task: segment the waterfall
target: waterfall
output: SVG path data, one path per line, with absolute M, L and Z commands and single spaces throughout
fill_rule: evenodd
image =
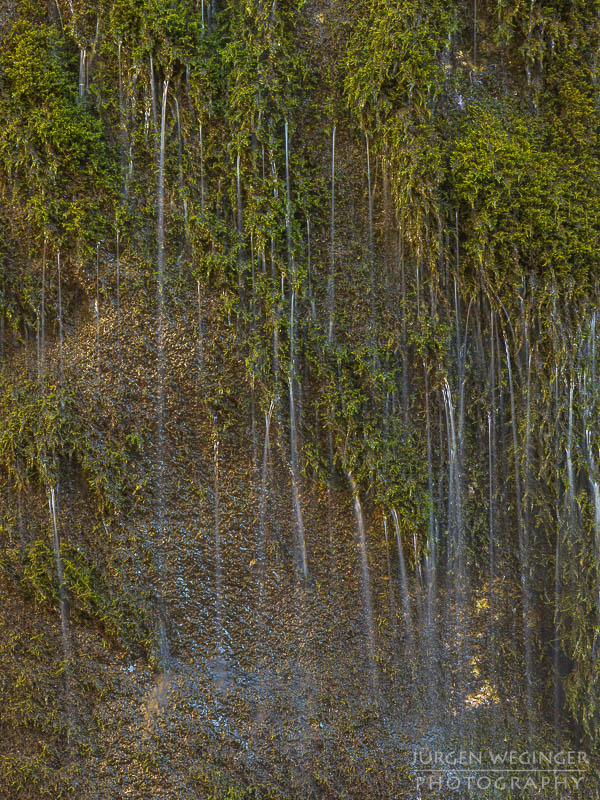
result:
M 496 680 L 496 655 L 495 620 L 495 579 L 496 575 L 495 554 L 495 484 L 495 437 L 496 427 L 495 404 L 496 397 L 495 376 L 494 317 L 492 312 L 490 318 L 490 361 L 489 384 L 490 390 L 488 420 L 488 468 L 489 474 L 488 493 L 489 559 L 489 626 L 490 667 L 492 682 Z
M 461 484 L 459 454 L 456 431 L 455 413 L 450 386 L 446 378 L 443 388 L 443 394 L 446 413 L 448 440 L 449 472 L 448 485 L 448 524 L 450 537 L 449 554 L 449 565 L 455 577 L 457 593 L 461 596 L 465 593 L 465 561 L 463 535 Z
M 373 199 L 371 181 L 369 142 L 368 137 L 365 133 L 368 202 L 368 242 L 369 254 L 370 306 L 370 322 L 371 344 L 373 351 L 373 361 L 374 367 L 376 362 L 375 351 L 376 338 L 375 323 L 375 284 L 374 261 L 373 219 Z
M 266 516 L 267 512 L 268 478 L 268 469 L 270 453 L 270 427 L 275 401 L 271 400 L 268 411 L 265 414 L 265 427 L 261 476 L 261 484 L 259 510 L 259 527 L 258 560 L 260 573 L 259 584 L 259 606 L 262 611 L 264 596 L 264 589 L 266 566 L 266 545 L 267 531 Z
M 117 48 L 118 74 L 119 121 L 120 135 L 121 165 L 124 195 L 127 200 L 129 193 L 129 174 L 132 173 L 131 159 L 129 173 L 126 166 L 128 146 L 127 126 L 126 124 L 123 97 L 122 69 L 121 58 L 122 43 L 119 39 Z
M 290 182 L 289 159 L 289 150 L 288 123 L 286 119 L 284 126 L 285 160 L 286 203 L 285 221 L 286 233 L 286 240 L 288 264 L 288 268 L 291 268 L 292 258 L 293 260 L 292 245 L 291 222 L 291 191 Z
M 100 376 L 100 310 L 99 287 L 99 242 L 96 248 L 96 266 L 95 297 L 94 310 L 95 308 L 96 346 L 96 383 L 99 384 Z
M 388 534 L 387 517 L 384 515 L 383 522 L 384 534 L 386 553 L 386 557 L 388 600 L 388 612 L 394 630 L 396 626 L 396 607 L 392 583 L 391 563 Z
M 151 106 L 152 120 L 155 131 L 157 127 L 157 104 L 155 83 L 154 74 L 154 70 L 153 59 L 150 54 L 149 61 L 150 92 L 151 96 Z
M 215 614 L 216 646 L 218 658 L 222 658 L 223 650 L 223 603 L 222 580 L 221 532 L 220 511 L 220 490 L 219 467 L 219 441 L 214 418 L 213 421 L 214 426 L 213 461 L 214 520 L 214 570 L 215 592 Z
M 334 324 L 335 314 L 335 140 L 336 126 L 334 125 L 332 131 L 331 156 L 331 185 L 330 189 L 331 197 L 330 226 L 330 270 L 327 289 L 329 312 L 328 339 L 330 345 L 333 341 Z
M 426 569 L 425 625 L 428 650 L 428 670 L 433 673 L 439 658 L 436 631 L 436 608 L 437 596 L 436 587 L 438 563 L 437 564 L 438 554 L 437 529 L 434 510 L 433 473 L 429 386 L 429 378 L 426 364 L 424 363 L 425 385 L 426 431 L 428 496 L 429 503 L 428 538 L 426 560 L 425 559 Z M 433 683 L 433 674 L 430 675 L 430 683 Z
M 306 218 L 307 244 L 307 282 L 308 298 L 311 311 L 311 315 L 313 323 L 316 321 L 316 308 L 312 290 L 311 249 L 311 241 L 310 220 L 308 216 Z
M 403 622 L 406 630 L 407 642 L 406 653 L 413 653 L 415 645 L 415 631 L 411 607 L 408 578 L 401 537 L 399 519 L 396 509 L 392 508 L 391 512 L 395 530 L 397 544 L 400 575 L 400 584 L 402 604 Z
M 158 463 L 157 500 L 157 522 L 159 541 L 156 555 L 159 580 L 162 585 L 164 568 L 165 523 L 164 516 L 166 467 L 165 462 L 164 424 L 165 410 L 165 332 L 164 285 L 165 281 L 164 268 L 165 245 L 164 222 L 165 158 L 166 130 L 166 112 L 169 82 L 167 78 L 164 83 L 162 100 L 158 179 L 157 214 L 157 264 L 158 286 L 157 311 L 158 321 L 158 387 L 157 422 L 157 459 Z M 169 672 L 170 650 L 166 630 L 166 610 L 161 586 L 159 600 L 159 638 L 161 667 L 164 672 Z
M 290 187 L 288 126 L 286 121 L 285 126 L 285 164 L 286 186 L 286 231 L 288 266 L 291 286 L 289 328 L 290 354 L 290 368 L 288 380 L 289 390 L 290 422 L 290 450 L 291 472 L 293 506 L 296 519 L 296 530 L 299 559 L 304 579 L 308 578 L 308 569 L 303 519 L 300 495 L 300 476 L 297 440 L 296 405 L 295 401 L 296 381 L 296 363 L 295 342 L 296 326 L 295 315 L 296 293 L 296 278 L 295 261 L 292 246 L 291 219 L 291 191 Z
M 402 396 L 403 422 L 406 427 L 408 424 L 409 389 L 408 380 L 408 350 L 407 327 L 407 312 L 406 281 L 404 251 L 404 238 L 400 229 L 399 231 L 398 254 L 400 262 L 401 282 L 401 302 L 402 306 L 401 319 L 401 336 L 402 358 Z
M 117 323 L 116 329 L 117 345 L 117 373 L 119 388 L 121 384 L 121 312 L 120 289 L 120 233 L 117 229 L 116 236 L 116 301 Z
M 245 295 L 244 275 L 245 267 L 243 261 L 243 254 L 242 250 L 243 246 L 244 227 L 241 188 L 240 161 L 240 153 L 238 152 L 236 159 L 236 204 L 237 226 L 238 249 L 237 253 L 238 275 L 238 280 L 240 296 L 240 302 L 243 308 L 245 302 L 244 293 Z
M 200 162 L 200 192 L 201 214 L 201 218 L 204 222 L 205 210 L 205 192 L 204 169 L 203 133 L 203 128 L 201 123 L 199 127 Z
M 198 329 L 197 348 L 197 362 L 199 375 L 202 376 L 204 367 L 203 336 L 202 321 L 202 304 L 201 285 L 199 280 L 197 280 L 197 325 Z
M 555 514 L 556 520 L 554 595 L 554 636 L 553 659 L 554 700 L 553 706 L 554 742 L 556 748 L 559 747 L 560 700 L 561 685 L 559 664 L 560 646 L 560 635 L 559 631 L 560 613 L 561 589 L 561 542 L 560 538 L 562 522 L 562 516 L 560 510 L 560 482 L 558 470 L 560 451 L 560 442 L 559 427 L 560 415 L 559 392 L 559 376 L 558 365 L 555 369 L 554 385 L 555 395 L 554 399 L 555 405 L 555 428 L 554 432 L 555 442 L 554 456 L 555 460 Z
M 442 388 L 446 418 L 448 462 L 448 568 L 452 581 L 454 605 L 454 636 L 456 652 L 456 690 L 458 697 L 459 708 L 461 708 L 465 685 L 466 659 L 465 639 L 468 632 L 465 626 L 467 588 L 462 506 L 460 445 L 457 441 L 455 413 L 451 390 L 448 380 L 446 378 Z M 459 716 L 459 725 L 463 719 Z
M 79 96 L 80 100 L 83 100 L 85 94 L 86 84 L 85 80 L 86 64 L 86 48 L 80 48 L 79 75 Z
M 327 425 L 328 451 L 328 464 L 327 487 L 327 515 L 328 535 L 329 551 L 332 573 L 335 576 L 336 568 L 336 554 L 334 542 L 333 497 L 332 498 L 333 489 L 334 469 L 333 446 L 333 442 L 331 426 Z
M 40 333 L 39 356 L 39 381 L 42 382 L 45 372 L 45 296 L 46 274 L 47 240 L 48 239 L 44 238 L 42 261 L 41 299 L 40 304 Z
M 358 533 L 360 551 L 361 569 L 362 604 L 363 618 L 366 631 L 367 645 L 367 652 L 371 676 L 372 690 L 376 692 L 378 683 L 377 676 L 375 638 L 373 610 L 372 604 L 367 547 L 363 513 L 357 484 L 352 474 L 347 472 L 353 496 L 354 509 Z
M 273 317 L 273 334 L 272 363 L 274 384 L 277 385 L 279 380 L 279 332 L 278 328 L 280 313 L 278 300 L 274 300 L 272 313 Z M 276 289 L 276 278 L 275 257 L 274 248 L 275 250 L 274 237 L 270 236 L 270 258 L 272 286 L 274 292 Z M 271 169 L 273 180 L 273 195 L 276 200 L 278 196 L 276 166 L 273 159 L 271 159 Z
M 55 487 L 51 487 L 48 500 L 53 532 L 53 548 L 57 572 L 59 608 L 61 621 L 64 679 L 65 683 L 65 702 L 67 721 L 67 736 L 70 740 L 72 723 L 71 694 L 71 674 L 72 652 L 69 616 L 69 607 L 67 589 L 64 578 L 64 572 L 60 548 L 60 542 L 58 526 L 56 492 Z
M 182 199 L 184 215 L 184 229 L 186 241 L 189 239 L 188 210 L 187 199 L 185 195 L 185 191 L 183 167 L 183 145 L 181 128 L 180 111 L 178 99 L 175 98 L 178 141 L 178 162 L 179 176 L 180 192 Z
M 57 259 L 57 271 L 58 293 L 58 315 L 59 337 L 59 364 L 60 384 L 61 392 L 64 388 L 64 353 L 63 318 L 62 295 L 61 264 L 60 252 L 58 250 Z
M 504 337 L 508 372 L 514 461 L 517 516 L 518 529 L 522 598 L 522 618 L 525 665 L 526 691 L 526 703 L 528 730 L 530 741 L 533 733 L 533 675 L 532 652 L 530 620 L 531 614 L 528 579 L 528 551 L 527 532 L 523 519 L 517 428 L 513 380 L 510 353 L 506 337 Z
M 294 374 L 292 370 L 289 379 L 290 417 L 290 437 L 291 471 L 293 502 L 296 517 L 297 535 L 299 554 L 303 575 L 305 579 L 308 577 L 308 569 L 304 528 L 299 489 L 300 477 L 298 458 L 295 405 L 294 392 Z M 291 305 L 293 309 L 293 299 Z

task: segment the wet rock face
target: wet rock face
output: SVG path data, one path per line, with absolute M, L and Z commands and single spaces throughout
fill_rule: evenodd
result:
M 600 19 L 591 3 L 494 5 L 413 0 L 247 3 L 58 0 L 48 3 L 0 1 L 0 628 L 0 785 L 9 800 L 43 797 L 260 799 L 501 797 L 507 786 L 486 787 L 484 771 L 455 753 L 555 751 L 597 753 L 600 626 L 600 400 L 597 357 L 598 191 L 597 59 Z M 567 785 L 513 784 L 513 796 L 595 798 L 594 781 L 578 761 Z

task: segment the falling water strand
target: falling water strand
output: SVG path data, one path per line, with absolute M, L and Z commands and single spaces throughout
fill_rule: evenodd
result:
M 220 486 L 219 463 L 219 441 L 215 431 L 213 450 L 213 464 L 214 468 L 213 477 L 214 503 L 214 544 L 215 596 L 215 620 L 217 657 L 219 661 L 223 654 L 223 600 L 222 577 L 221 532 L 220 507 Z
M 237 230 L 238 246 L 237 250 L 238 278 L 241 305 L 244 306 L 245 282 L 245 276 L 244 274 L 245 268 L 243 256 L 243 245 L 244 229 L 241 184 L 240 161 L 240 155 L 238 151 L 236 162 L 236 182 Z
M 61 269 L 60 251 L 58 251 L 57 258 L 57 270 L 58 292 L 58 315 L 59 337 L 59 360 L 60 384 L 61 392 L 64 388 L 64 355 L 63 351 L 64 347 L 63 326 L 62 290 Z
M 495 619 L 496 602 L 495 591 L 496 568 L 495 563 L 495 488 L 494 484 L 495 468 L 495 427 L 496 423 L 495 410 L 495 358 L 494 335 L 494 317 L 492 312 L 490 316 L 491 331 L 490 354 L 490 393 L 488 417 L 488 469 L 489 473 L 488 518 L 489 531 L 488 538 L 489 560 L 489 635 L 490 660 L 492 681 L 496 681 L 496 652 Z
M 404 252 L 404 238 L 400 227 L 398 235 L 398 255 L 400 262 L 401 284 L 401 313 L 402 317 L 401 328 L 402 362 L 402 396 L 403 422 L 406 427 L 408 423 L 409 390 L 408 383 L 409 378 L 408 363 L 407 305 L 406 282 L 406 274 Z
M 527 548 L 525 539 L 526 533 L 523 518 L 517 428 L 513 380 L 510 353 L 506 337 L 504 337 L 507 361 L 511 414 L 511 421 L 513 444 L 516 501 L 519 545 L 522 597 L 523 640 L 525 661 L 526 695 L 526 705 L 528 729 L 531 738 L 533 727 L 533 703 L 531 631 L 530 626 L 531 610 L 529 604 L 529 588 L 527 584 L 526 561 Z
M 178 153 L 179 185 L 180 193 L 182 201 L 184 216 L 184 233 L 187 241 L 189 239 L 188 210 L 187 198 L 185 192 L 183 161 L 183 139 L 181 127 L 180 110 L 178 98 L 175 99 L 176 111 L 177 131 Z
M 427 468 L 429 511 L 428 542 L 426 558 L 426 635 L 428 651 L 428 664 L 431 673 L 437 663 L 439 656 L 438 652 L 435 627 L 436 607 L 437 554 L 438 546 L 434 499 L 431 430 L 429 386 L 429 378 L 426 364 L 424 364 L 425 387 L 426 425 L 427 451 Z M 433 684 L 433 675 L 430 675 L 431 681 Z
M 307 243 L 307 284 L 308 296 L 311 313 L 312 321 L 316 322 L 316 308 L 312 288 L 312 275 L 311 252 L 311 239 L 310 220 L 308 216 L 306 219 Z
M 362 609 L 367 641 L 367 652 L 371 677 L 372 690 L 376 693 L 378 684 L 377 675 L 373 607 L 372 602 L 366 536 L 362 506 L 360 501 L 359 490 L 354 477 L 348 472 L 348 476 L 353 496 L 354 509 L 358 533 L 360 553 L 361 569 Z
M 306 580 L 308 574 L 308 570 L 304 526 L 301 503 L 300 490 L 300 476 L 297 437 L 296 405 L 295 396 L 296 391 L 295 316 L 296 292 L 295 258 L 292 249 L 291 222 L 291 196 L 289 166 L 289 153 L 288 126 L 286 121 L 285 126 L 285 164 L 286 186 L 286 231 L 288 266 L 291 287 L 290 296 L 289 336 L 290 346 L 290 370 L 288 380 L 290 416 L 290 453 L 293 506 L 296 520 L 296 530 L 299 561 L 303 576 Z
M 258 553 L 259 577 L 259 607 L 262 609 L 264 601 L 264 592 L 266 568 L 267 515 L 268 495 L 268 471 L 270 452 L 270 427 L 275 401 L 271 400 L 268 411 L 265 414 L 265 426 L 262 467 L 261 472 L 261 486 L 259 508 L 259 530 Z
M 100 376 L 100 311 L 99 288 L 99 244 L 97 244 L 96 251 L 96 270 L 95 293 L 95 300 L 94 304 L 95 312 L 96 342 L 96 383 L 99 384 Z
M 403 620 L 406 632 L 407 642 L 406 653 L 413 653 L 415 644 L 415 632 L 411 607 L 410 595 L 408 578 L 401 537 L 399 518 L 396 509 L 392 508 L 392 517 L 394 524 L 398 553 L 398 561 L 399 565 Z
M 274 299 L 272 306 L 272 325 L 273 329 L 272 350 L 272 359 L 273 379 L 277 386 L 279 379 L 279 322 L 280 312 L 278 299 Z M 270 238 L 270 267 L 273 294 L 276 290 L 275 244 L 273 235 Z M 278 195 L 276 166 L 274 160 L 271 160 L 271 172 L 273 180 L 273 196 L 276 201 Z
M 330 270 L 328 282 L 328 301 L 329 309 L 328 342 L 330 345 L 333 341 L 335 305 L 335 140 L 336 126 L 334 125 L 332 130 L 331 151 L 331 183 L 330 187 L 331 201 L 330 224 Z
M 561 590 L 561 537 L 562 517 L 560 509 L 560 482 L 558 470 L 560 451 L 560 436 L 559 432 L 560 416 L 560 407 L 559 398 L 560 394 L 558 365 L 555 369 L 554 401 L 555 427 L 554 433 L 555 441 L 555 450 L 554 454 L 555 460 L 555 524 L 556 528 L 555 541 L 554 607 L 554 626 L 553 661 L 554 695 L 553 712 L 554 734 L 554 744 L 557 750 L 559 746 L 560 702 L 561 683 L 560 678 L 560 648 L 559 641 Z
M 79 78 L 79 97 L 82 101 L 84 97 L 86 84 L 85 83 L 86 59 L 86 48 L 80 48 Z
M 369 139 L 365 133 L 366 153 L 367 187 L 368 197 L 368 248 L 369 270 L 370 318 L 370 322 L 371 346 L 373 354 L 373 363 L 375 367 L 375 355 L 376 334 L 375 317 L 375 276 L 374 253 L 373 222 L 373 196 L 371 182 Z
M 42 261 L 42 278 L 41 293 L 40 316 L 40 348 L 39 371 L 39 377 L 40 383 L 43 379 L 45 374 L 45 297 L 47 244 L 46 238 L 44 238 Z
M 158 319 L 158 397 L 157 420 L 157 456 L 158 464 L 157 499 L 158 535 L 159 539 L 157 551 L 157 570 L 160 584 L 159 595 L 159 640 L 162 670 L 168 673 L 170 662 L 170 650 L 167 637 L 166 610 L 162 590 L 164 579 L 164 550 L 166 533 L 164 516 L 166 467 L 165 462 L 165 435 L 164 431 L 165 403 L 165 328 L 164 289 L 165 279 L 164 268 L 165 246 L 164 223 L 165 148 L 166 140 L 166 113 L 169 81 L 165 80 L 163 87 L 159 157 L 157 211 L 157 257 L 158 291 L 157 313 Z
M 385 515 L 383 519 L 384 536 L 386 552 L 387 585 L 388 593 L 388 611 L 390 619 L 394 628 L 396 624 L 396 609 L 392 581 L 391 563 L 390 554 L 388 533 L 387 518 Z
M 121 278 L 120 273 L 120 233 L 117 229 L 116 236 L 116 300 L 117 322 L 116 328 L 117 348 L 117 372 L 119 389 L 121 385 L 121 361 L 122 357 L 121 344 L 121 311 L 120 282 Z
M 58 585 L 59 607 L 60 612 L 63 656 L 63 664 L 65 685 L 66 713 L 68 725 L 66 736 L 70 739 L 72 721 L 71 704 L 71 686 L 70 686 L 72 654 L 69 618 L 69 610 L 67 592 L 64 576 L 64 572 L 60 548 L 56 495 L 56 487 L 50 487 L 49 508 L 52 522 L 53 536 L 53 547 L 57 572 Z
M 117 48 L 118 62 L 118 82 L 119 104 L 119 125 L 121 157 L 121 167 L 123 183 L 123 190 L 125 198 L 128 198 L 129 192 L 129 173 L 126 166 L 128 145 L 127 128 L 125 118 L 125 114 L 123 98 L 122 66 L 121 59 L 122 43 L 119 39 Z
M 456 643 L 456 689 L 458 696 L 459 708 L 462 708 L 462 697 L 464 693 L 464 677 L 466 673 L 465 638 L 466 594 L 466 579 L 464 545 L 462 525 L 462 506 L 459 449 L 457 442 L 455 412 L 450 385 L 446 379 L 443 391 L 447 425 L 448 451 L 448 528 L 449 538 L 448 567 L 452 578 L 454 593 L 454 635 Z M 459 717 L 459 724 L 462 724 L 462 717 Z
M 153 57 L 150 54 L 149 61 L 150 92 L 151 96 L 151 105 L 152 121 L 155 131 L 157 126 L 157 104 L 154 71 Z
M 200 123 L 199 130 L 200 158 L 200 191 L 201 215 L 201 219 L 204 220 L 205 212 L 205 191 L 204 168 L 204 159 L 203 136 L 203 127 Z

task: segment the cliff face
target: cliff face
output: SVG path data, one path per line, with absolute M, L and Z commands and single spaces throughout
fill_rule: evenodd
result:
M 190 0 L 11 2 L 0 2 L 0 220 L 0 531 L 1 777 L 7 797 L 156 798 L 444 797 L 424 783 L 413 752 L 496 749 L 584 749 L 593 763 L 598 744 L 598 658 L 600 627 L 600 496 L 597 357 L 599 11 L 595 3 L 502 4 L 379 1 L 226 5 Z M 568 785 L 566 796 L 593 797 L 593 778 L 587 772 L 578 790 Z

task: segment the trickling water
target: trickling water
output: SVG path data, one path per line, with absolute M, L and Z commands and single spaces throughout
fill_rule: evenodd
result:
M 121 309 L 120 288 L 120 233 L 117 229 L 116 236 L 116 303 L 117 323 L 116 327 L 117 347 L 117 372 L 119 388 L 121 384 Z
M 519 545 L 522 597 L 522 617 L 525 664 L 526 694 L 526 704 L 528 728 L 530 739 L 533 731 L 533 676 L 532 653 L 530 621 L 531 615 L 527 569 L 528 560 L 527 555 L 528 551 L 527 534 L 523 519 L 517 428 L 513 380 L 510 353 L 506 336 L 504 338 L 507 362 L 511 411 L 511 421 L 513 444 L 517 517 L 519 537 Z
M 450 567 L 455 577 L 457 592 L 462 595 L 465 588 L 463 535 L 462 522 L 462 505 L 459 454 L 456 431 L 455 412 L 450 385 L 446 379 L 443 389 L 447 421 L 448 439 L 449 472 L 448 483 L 448 515 L 450 539 Z
M 467 590 L 462 505 L 460 448 L 457 442 L 455 413 L 450 386 L 446 378 L 443 388 L 444 405 L 446 416 L 448 467 L 448 569 L 451 576 L 454 598 L 454 624 L 456 683 L 456 691 L 458 695 L 459 709 L 462 709 L 466 668 L 465 626 Z M 457 721 L 462 725 L 462 718 L 460 714 Z
M 560 420 L 559 385 L 558 365 L 555 369 L 554 384 L 555 395 L 554 400 L 555 426 L 554 434 L 555 440 L 555 448 L 554 453 L 556 469 L 555 488 L 555 522 L 556 526 L 555 543 L 554 608 L 553 674 L 554 684 L 553 720 L 554 726 L 554 741 L 555 747 L 559 747 L 560 699 L 561 685 L 559 663 L 560 647 L 559 643 L 560 639 L 559 629 L 560 625 L 561 577 L 561 538 L 562 516 L 560 510 L 560 489 L 558 468 L 560 452 L 560 445 L 559 424 Z
M 165 80 L 163 88 L 159 158 L 157 204 L 157 264 L 158 286 L 157 311 L 158 337 L 158 392 L 157 415 L 157 511 L 158 545 L 156 555 L 158 576 L 161 584 L 158 601 L 159 611 L 159 638 L 161 665 L 163 672 L 169 672 L 170 650 L 167 635 L 166 610 L 162 590 L 164 567 L 165 523 L 164 516 L 166 467 L 165 462 L 164 426 L 165 406 L 165 327 L 164 288 L 165 281 L 164 268 L 165 245 L 164 222 L 165 156 L 166 132 L 166 113 L 169 81 Z
M 272 319 L 273 329 L 273 341 L 272 364 L 274 381 L 277 386 L 279 379 L 279 329 L 278 331 L 280 312 L 279 303 L 276 299 L 272 307 L 273 321 Z M 275 245 L 273 236 L 270 237 L 270 259 L 271 269 L 272 291 L 276 291 Z M 276 166 L 273 159 L 271 159 L 271 170 L 273 181 L 273 195 L 276 200 L 278 196 Z
M 425 385 L 427 459 L 428 494 L 429 504 L 429 517 L 425 575 L 426 579 L 425 616 L 425 626 L 428 656 L 429 682 L 433 688 L 435 681 L 435 677 L 432 673 L 439 661 L 439 655 L 435 625 L 437 594 L 436 586 L 438 565 L 438 547 L 433 486 L 433 475 L 431 429 L 430 411 L 429 380 L 427 365 L 424 363 Z
M 197 280 L 197 325 L 198 329 L 197 346 L 197 362 L 199 375 L 202 376 L 204 367 L 203 336 L 202 319 L 202 302 L 201 285 L 199 280 Z
M 387 583 L 388 595 L 388 609 L 389 617 L 392 622 L 393 627 L 395 628 L 396 614 L 396 606 L 392 583 L 391 563 L 390 556 L 387 521 L 387 517 L 384 516 L 383 522 L 386 553 Z
M 333 440 L 331 426 L 327 425 L 328 447 L 328 464 L 327 487 L 328 519 L 328 532 L 329 554 L 332 572 L 335 576 L 336 568 L 336 558 L 334 542 L 333 509 L 333 500 L 332 496 L 333 488 L 334 470 L 333 447 Z
M 185 192 L 183 165 L 183 141 L 182 136 L 180 115 L 179 102 L 175 97 L 177 129 L 178 153 L 178 161 L 180 192 L 183 204 L 184 218 L 184 229 L 186 240 L 189 238 L 188 217 L 188 211 L 187 198 Z
M 404 238 L 400 229 L 398 236 L 399 237 L 398 248 L 398 256 L 400 261 L 401 281 L 401 297 L 402 301 L 401 322 L 402 365 L 402 398 L 403 418 L 404 426 L 408 425 L 408 410 L 409 398 L 408 375 L 408 352 L 407 329 L 407 308 L 406 281 L 404 251 Z
M 64 347 L 63 326 L 62 290 L 61 269 L 60 251 L 58 251 L 57 258 L 57 271 L 58 293 L 58 314 L 59 336 L 59 356 L 60 378 L 60 385 L 61 391 L 64 387 L 64 355 L 63 351 Z
M 149 61 L 149 71 L 150 85 L 151 103 L 152 121 L 155 132 L 157 128 L 157 104 L 155 83 L 154 72 L 153 59 L 150 54 Z
M 303 519 L 300 494 L 300 476 L 297 437 L 296 406 L 295 396 L 296 388 L 296 350 L 295 346 L 296 330 L 295 308 L 296 300 L 296 286 L 295 261 L 292 249 L 291 222 L 291 191 L 290 187 L 288 126 L 286 121 L 285 126 L 285 163 L 286 185 L 286 229 L 288 268 L 290 275 L 291 292 L 290 301 L 289 333 L 290 349 L 290 371 L 288 379 L 290 414 L 290 452 L 293 505 L 296 519 L 296 530 L 299 560 L 304 578 L 308 577 L 308 569 Z
M 495 580 L 496 576 L 495 559 L 495 488 L 494 484 L 495 476 L 495 433 L 496 429 L 495 406 L 495 368 L 494 325 L 494 314 L 490 313 L 490 376 L 489 380 L 490 392 L 488 418 L 488 449 L 489 493 L 488 497 L 489 555 L 489 636 L 490 660 L 492 680 L 496 678 L 496 650 L 495 627 Z
M 240 290 L 240 298 L 244 298 L 244 269 L 242 248 L 243 244 L 244 229 L 241 186 L 240 163 L 240 153 L 238 152 L 236 159 L 236 195 L 237 201 L 236 205 L 237 211 L 237 226 L 238 248 L 237 256 L 238 266 L 238 278 Z
M 45 371 L 45 295 L 46 273 L 47 241 L 44 237 L 43 253 L 42 256 L 42 272 L 41 291 L 40 314 L 40 333 L 39 356 L 39 380 L 42 381 Z
M 201 123 L 199 127 L 200 161 L 200 187 L 201 217 L 204 221 L 205 209 L 205 196 L 204 173 L 204 163 L 203 140 L 203 128 Z
M 127 126 L 125 116 L 125 111 L 123 99 L 123 90 L 122 71 L 121 54 L 122 44 L 120 39 L 117 46 L 118 65 L 118 85 L 119 107 L 119 117 L 121 161 L 121 167 L 123 182 L 124 197 L 128 199 L 129 191 L 129 178 L 133 171 L 133 165 L 131 159 L 131 150 L 128 146 Z M 129 148 L 129 171 L 126 165 L 128 158 L 127 152 Z
M 291 464 L 291 472 L 293 503 L 296 519 L 297 536 L 299 553 L 299 558 L 304 578 L 308 577 L 308 568 L 304 528 L 299 487 L 300 481 L 300 476 L 298 460 L 295 404 L 294 393 L 294 378 L 292 373 L 289 377 L 288 383 L 289 387 L 290 409 L 290 442 Z
M 219 464 L 219 444 L 218 435 L 215 429 L 214 433 L 213 454 L 214 527 L 214 563 L 215 597 L 215 622 L 216 644 L 218 659 L 223 656 L 223 601 L 222 578 L 221 533 L 220 508 L 220 487 Z
M 368 555 L 363 513 L 357 484 L 351 473 L 347 473 L 353 496 L 354 508 L 359 540 L 361 567 L 362 607 L 367 641 L 367 652 L 371 676 L 372 690 L 376 692 L 378 683 L 377 676 L 375 639 L 373 610 L 369 572 Z
M 415 644 L 415 632 L 410 598 L 408 577 L 401 538 L 399 519 L 396 509 L 392 508 L 392 517 L 394 524 L 397 544 L 400 576 L 400 584 L 402 603 L 403 620 L 406 632 L 407 640 L 407 653 L 413 653 Z
M 330 228 L 330 270 L 328 282 L 328 298 L 329 312 L 328 341 L 330 345 L 333 340 L 335 305 L 335 140 L 336 126 L 334 125 L 332 131 L 331 158 L 331 185 L 330 189 L 331 197 Z
M 99 384 L 100 372 L 100 304 L 99 295 L 99 244 L 97 244 L 96 253 L 96 270 L 95 293 L 95 301 L 94 305 L 95 313 L 96 341 L 96 383 Z
M 86 86 L 85 78 L 86 66 L 86 48 L 80 48 L 79 78 L 79 98 L 82 99 L 84 98 Z
M 368 201 L 368 237 L 369 259 L 370 299 L 370 323 L 371 345 L 373 352 L 373 358 L 375 363 L 375 346 L 376 338 L 375 315 L 375 284 L 374 261 L 373 219 L 373 197 L 371 183 L 370 157 L 368 136 L 365 133 Z
M 69 609 L 66 584 L 64 578 L 64 572 L 60 548 L 60 541 L 58 527 L 56 495 L 55 487 L 50 487 L 49 508 L 52 522 L 53 534 L 53 547 L 57 572 L 58 585 L 59 608 L 61 620 L 61 626 L 65 688 L 65 699 L 66 713 L 68 725 L 67 730 L 67 737 L 70 738 L 72 720 L 71 715 L 71 689 L 70 682 L 71 672 L 72 652 L 70 632 Z
M 311 311 L 311 316 L 314 323 L 316 320 L 316 308 L 312 290 L 312 276 L 311 253 L 311 241 L 310 220 L 308 216 L 306 219 L 307 241 L 307 286 L 309 303 Z
M 266 548 L 267 528 L 266 521 L 268 494 L 268 469 L 270 453 L 270 430 L 271 420 L 274 408 L 274 400 L 271 400 L 268 411 L 265 414 L 265 427 L 261 476 L 261 484 L 259 510 L 259 530 L 258 553 L 258 561 L 260 574 L 259 581 L 259 606 L 262 614 L 266 565 Z
M 591 318 L 591 380 L 593 385 L 595 385 L 596 377 L 596 335 L 597 313 L 598 312 L 594 311 Z
M 285 120 L 284 129 L 285 153 L 285 170 L 286 192 L 286 213 L 285 217 L 286 233 L 286 243 L 287 249 L 288 267 L 291 275 L 291 265 L 293 257 L 292 247 L 291 224 L 291 191 L 290 182 L 289 159 L 289 149 L 288 126 L 288 122 Z

